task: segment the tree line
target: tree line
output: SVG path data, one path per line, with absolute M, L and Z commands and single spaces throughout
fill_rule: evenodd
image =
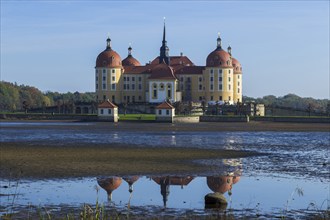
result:
M 77 92 L 71 93 L 72 92 L 63 93 L 47 91 L 43 92 L 33 86 L 23 85 L 19 85 L 15 83 L 0 81 L 0 112 L 11 111 L 23 111 L 28 109 L 41 108 L 52 106 L 57 106 L 65 104 L 68 105 L 75 103 L 95 103 L 96 97 L 94 92 L 89 92 L 81 93 Z M 285 108 L 306 111 L 310 111 L 330 114 L 330 103 L 329 99 L 322 99 L 306 98 L 300 97 L 294 94 L 288 94 L 282 97 L 277 97 L 273 95 L 265 96 L 261 98 L 256 98 L 243 96 L 243 102 L 252 102 L 265 104 L 266 108 Z
M 255 98 L 244 96 L 243 97 L 243 102 L 251 102 L 260 103 L 264 104 L 266 108 L 279 108 L 302 111 L 313 112 L 321 113 L 329 115 L 330 111 L 330 103 L 329 99 L 316 99 L 308 97 L 307 98 L 296 96 L 298 95 L 292 94 L 286 94 L 288 95 L 278 97 L 271 95 L 265 96 L 261 98 Z
M 0 111 L 3 112 L 10 111 L 8 112 L 21 111 L 26 111 L 27 109 L 42 108 L 61 105 L 65 103 L 80 103 L 84 102 L 86 103 L 90 103 L 95 101 L 95 93 L 91 92 L 82 93 L 76 92 L 73 93 L 69 92 L 65 93 L 53 92 L 49 91 L 43 92 L 36 88 L 32 86 L 24 85 L 18 85 L 17 83 L 13 83 L 2 81 L 0 83 Z

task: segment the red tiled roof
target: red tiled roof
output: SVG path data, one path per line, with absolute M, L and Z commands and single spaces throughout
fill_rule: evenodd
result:
M 176 78 L 173 71 L 172 67 L 171 67 L 164 62 L 162 63 L 157 65 L 153 68 L 151 70 L 151 76 L 150 74 L 149 79 L 166 79 L 175 80 Z
M 170 65 L 172 66 L 181 65 L 188 66 L 186 65 L 191 66 L 193 66 L 194 65 L 190 59 L 186 56 L 170 56 Z M 152 64 L 159 64 L 159 56 L 155 58 L 151 63 Z
M 175 68 L 174 74 L 176 75 L 185 74 L 202 74 L 205 67 L 201 66 L 177 66 L 179 67 Z
M 122 66 L 121 59 L 120 55 L 115 51 L 110 48 L 107 48 L 107 49 L 100 53 L 97 58 L 96 61 L 96 67 L 100 67 L 113 68 L 120 67 Z
M 118 107 L 108 100 L 106 101 L 105 101 L 98 105 L 98 108 L 118 108 Z
M 232 64 L 234 68 L 234 73 L 241 73 L 242 71 L 241 70 L 242 68 L 240 63 L 237 59 L 233 58 L 232 59 Z
M 171 104 L 166 101 L 160 104 L 161 105 L 156 106 L 156 109 L 174 109 L 174 108 Z
M 124 74 L 150 74 L 152 69 L 155 65 L 148 65 L 144 66 L 124 66 Z
M 122 61 L 122 65 L 125 66 L 141 66 L 140 62 L 131 55 L 129 55 Z
M 217 49 L 215 50 L 209 54 L 206 60 L 206 66 L 211 67 L 233 67 L 229 64 L 228 66 L 227 61 L 230 61 L 230 54 L 224 50 L 222 49 Z

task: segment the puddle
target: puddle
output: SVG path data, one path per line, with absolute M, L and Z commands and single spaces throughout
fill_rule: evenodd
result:
M 157 215 L 160 210 L 169 215 L 177 215 L 182 212 L 192 211 L 201 215 L 205 215 L 210 211 L 205 203 L 204 197 L 216 192 L 222 195 L 227 203 L 217 207 L 221 210 L 237 210 L 234 212 L 257 212 L 261 215 L 278 215 L 286 211 L 299 210 L 326 210 L 329 205 L 329 185 L 316 180 L 310 181 L 283 176 L 278 178 L 268 177 L 249 177 L 227 174 L 228 175 L 201 177 L 187 176 L 136 176 L 118 177 L 120 176 L 74 179 L 40 180 L 21 180 L 17 183 L 1 180 L 1 204 L 2 214 L 7 213 L 12 209 L 29 206 L 46 207 L 81 207 L 85 204 L 95 205 L 96 201 L 108 207 L 116 208 L 120 210 L 127 210 L 129 206 L 131 211 L 137 214 L 147 211 Z M 301 190 L 304 195 L 298 195 L 297 190 Z M 11 185 L 7 189 L 2 186 Z

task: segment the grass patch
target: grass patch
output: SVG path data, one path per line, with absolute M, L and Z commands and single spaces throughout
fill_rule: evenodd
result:
M 123 115 L 125 114 L 119 114 L 119 120 L 122 121 L 140 121 L 138 120 L 147 121 L 151 121 L 156 119 L 154 118 L 156 118 L 154 114 L 129 114 Z

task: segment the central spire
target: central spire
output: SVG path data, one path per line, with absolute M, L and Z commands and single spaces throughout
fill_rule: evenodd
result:
M 163 63 L 164 62 L 169 65 L 170 61 L 169 53 L 169 49 L 167 45 L 166 36 L 166 29 L 165 22 L 165 18 L 164 16 L 164 21 L 163 36 L 162 45 L 160 49 L 159 63 Z

